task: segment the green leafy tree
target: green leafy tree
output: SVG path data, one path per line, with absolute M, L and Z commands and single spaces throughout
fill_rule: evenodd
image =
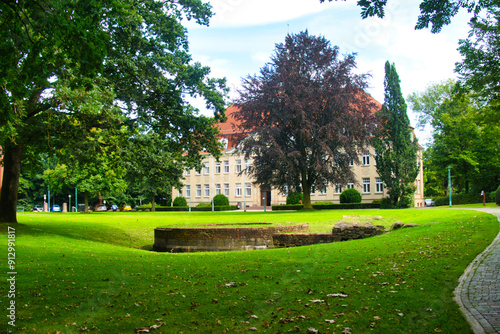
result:
M 169 146 L 170 141 L 166 139 L 156 132 L 151 131 L 146 133 L 139 133 L 130 138 L 129 143 L 130 143 L 124 156 L 124 163 L 127 169 L 127 180 L 132 188 L 139 193 L 146 195 L 151 201 L 152 207 L 152 211 L 155 211 L 155 197 L 161 194 L 166 194 L 170 192 L 173 187 L 179 187 L 184 167 L 188 163 L 184 161 L 187 157 L 180 151 L 175 151 Z
M 487 0 L 423 0 L 420 5 L 420 14 L 417 21 L 415 29 L 422 29 L 427 28 L 432 25 L 431 31 L 434 33 L 439 33 L 443 27 L 449 24 L 454 16 L 462 9 L 464 9 L 477 16 L 483 8 L 486 8 L 491 5 L 495 1 Z M 382 18 L 385 16 L 385 10 L 388 0 L 358 0 L 357 5 L 361 7 L 361 17 L 364 19 L 375 16 Z M 326 0 L 320 0 L 321 4 Z M 334 0 L 327 0 L 330 2 Z
M 406 199 L 413 195 L 415 190 L 414 183 L 419 171 L 419 167 L 417 161 L 417 156 L 419 147 L 417 142 L 413 137 L 412 131 L 407 113 L 407 106 L 401 92 L 400 81 L 399 76 L 396 71 L 395 65 L 391 64 L 387 61 L 385 65 L 385 75 L 384 86 L 385 90 L 384 103 L 382 110 L 379 114 L 379 120 L 382 127 L 378 137 L 374 141 L 374 145 L 376 152 L 376 168 L 379 175 L 386 185 L 389 198 L 391 204 L 396 207 L 405 207 L 409 205 Z
M 80 109 L 73 109 L 71 101 L 84 91 L 100 92 L 101 99 L 110 98 L 114 106 L 120 106 L 121 114 L 129 118 L 128 125 L 146 124 L 159 133 L 168 135 L 176 151 L 185 151 L 193 162 L 201 159 L 199 151 L 208 151 L 217 156 L 219 149 L 213 124 L 223 118 L 225 89 L 225 80 L 209 78 L 210 69 L 193 62 L 188 52 L 186 31 L 182 25 L 182 18 L 193 19 L 206 26 L 211 15 L 210 5 L 198 0 L 187 1 L 151 0 L 137 2 L 112 0 L 95 1 L 71 0 L 0 1 L 0 144 L 3 153 L 4 175 L 0 198 L 0 222 L 16 222 L 16 207 L 21 165 L 28 166 L 40 151 L 58 155 L 66 149 L 77 149 L 84 137 L 62 136 L 73 132 L 72 127 L 87 124 L 92 128 L 100 127 L 85 121 L 87 114 Z M 214 111 L 215 118 L 200 117 L 184 98 L 188 95 L 203 97 L 209 109 Z M 73 123 L 66 123 L 67 115 L 73 115 Z M 113 122 L 122 122 L 121 116 Z
M 498 49 L 500 42 L 500 1 L 492 1 L 484 17 L 472 20 L 470 24 L 471 28 L 468 39 L 460 40 L 460 45 L 458 49 L 463 57 L 462 61 L 456 64 L 456 70 L 461 76 L 462 83 L 471 91 L 475 92 L 480 99 L 482 103 L 488 104 L 489 108 L 483 109 L 483 120 L 493 125 L 500 123 L 500 74 L 498 70 L 500 66 L 500 56 Z
M 358 148 L 369 141 L 374 130 L 375 119 L 373 113 L 377 106 L 373 99 L 362 91 L 366 87 L 367 75 L 355 74 L 355 56 L 351 54 L 341 58 L 338 46 L 333 47 L 324 37 L 310 36 L 307 31 L 294 35 L 287 35 L 285 43 L 277 44 L 271 62 L 261 69 L 259 76 L 249 76 L 243 81 L 243 85 L 237 105 L 241 110 L 236 116 L 241 125 L 242 132 L 249 131 L 254 132 L 242 141 L 241 148 L 248 158 L 252 157 L 254 162 L 250 170 L 258 183 L 277 187 L 281 191 L 302 189 L 304 197 L 303 203 L 305 209 L 312 209 L 311 198 L 311 190 L 316 186 L 325 186 L 330 183 L 346 183 L 355 176 L 348 164 L 352 161 L 358 161 Z
M 499 183 L 499 144 L 500 132 L 498 123 L 492 123 L 485 115 L 490 115 L 490 106 L 473 92 L 467 92 L 451 79 L 442 83 L 430 85 L 426 91 L 411 94 L 408 99 L 413 110 L 420 114 L 418 118 L 423 119 L 432 126 L 433 140 L 424 156 L 424 166 L 426 178 L 425 193 L 433 196 L 444 194 L 447 188 L 447 167 L 451 165 L 454 177 L 454 186 L 458 192 L 464 193 L 486 191 L 493 191 L 495 186 Z

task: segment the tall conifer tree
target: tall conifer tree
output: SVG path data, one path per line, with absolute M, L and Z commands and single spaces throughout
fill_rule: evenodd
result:
M 410 206 L 415 188 L 414 182 L 418 174 L 419 169 L 417 161 L 418 147 L 418 142 L 414 139 L 407 112 L 407 106 L 405 101 L 401 92 L 400 81 L 394 64 L 391 65 L 387 60 L 385 67 L 385 76 L 384 85 L 385 91 L 384 102 L 382 110 L 378 115 L 380 123 L 382 128 L 378 136 L 374 141 L 374 145 L 376 152 L 376 165 L 377 171 L 387 188 L 390 204 L 395 207 L 406 207 Z

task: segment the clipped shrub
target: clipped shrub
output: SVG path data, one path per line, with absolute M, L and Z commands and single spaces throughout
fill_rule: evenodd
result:
M 173 202 L 173 206 L 176 207 L 187 206 L 187 202 L 185 198 L 183 197 L 176 197 Z
M 331 201 L 317 201 L 312 204 L 314 205 L 331 205 L 335 204 Z
M 210 203 L 200 203 L 195 207 L 202 208 L 206 207 L 210 207 L 213 205 Z
M 229 201 L 227 197 L 223 194 L 219 194 L 215 196 L 214 196 L 213 200 L 214 206 L 227 206 L 229 205 Z
M 300 192 L 296 191 L 293 191 L 289 192 L 286 200 L 286 204 L 289 205 L 300 204 L 303 199 L 303 194 Z
M 361 194 L 356 189 L 352 188 L 351 189 L 347 189 L 342 192 L 340 196 L 340 203 L 344 204 L 349 203 L 360 203 L 361 201 Z
M 496 206 L 500 206 L 500 185 L 496 191 L 495 202 L 498 205 Z

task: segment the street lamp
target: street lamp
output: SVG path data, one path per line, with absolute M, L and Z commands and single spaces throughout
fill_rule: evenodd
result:
M 68 206 L 69 212 L 73 211 L 71 209 L 71 195 L 68 195 L 69 201 L 69 208 Z
M 452 204 L 452 193 L 451 176 L 451 166 L 449 166 L 447 167 L 448 171 L 448 181 L 449 199 L 449 205 L 451 208 Z

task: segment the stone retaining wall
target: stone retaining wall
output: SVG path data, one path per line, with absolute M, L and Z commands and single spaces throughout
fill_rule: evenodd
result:
M 280 226 L 274 226 L 254 228 L 155 228 L 155 242 L 153 248 L 154 251 L 163 252 L 192 252 L 215 251 L 250 250 L 270 248 L 274 248 L 273 239 L 273 235 L 280 233 L 301 232 L 307 231 L 309 227 L 308 224 Z
M 324 243 L 330 243 L 334 241 L 333 234 L 318 234 L 309 233 L 307 234 L 301 233 L 299 234 L 275 234 L 273 237 L 273 241 L 274 247 L 291 247 L 309 245 Z

